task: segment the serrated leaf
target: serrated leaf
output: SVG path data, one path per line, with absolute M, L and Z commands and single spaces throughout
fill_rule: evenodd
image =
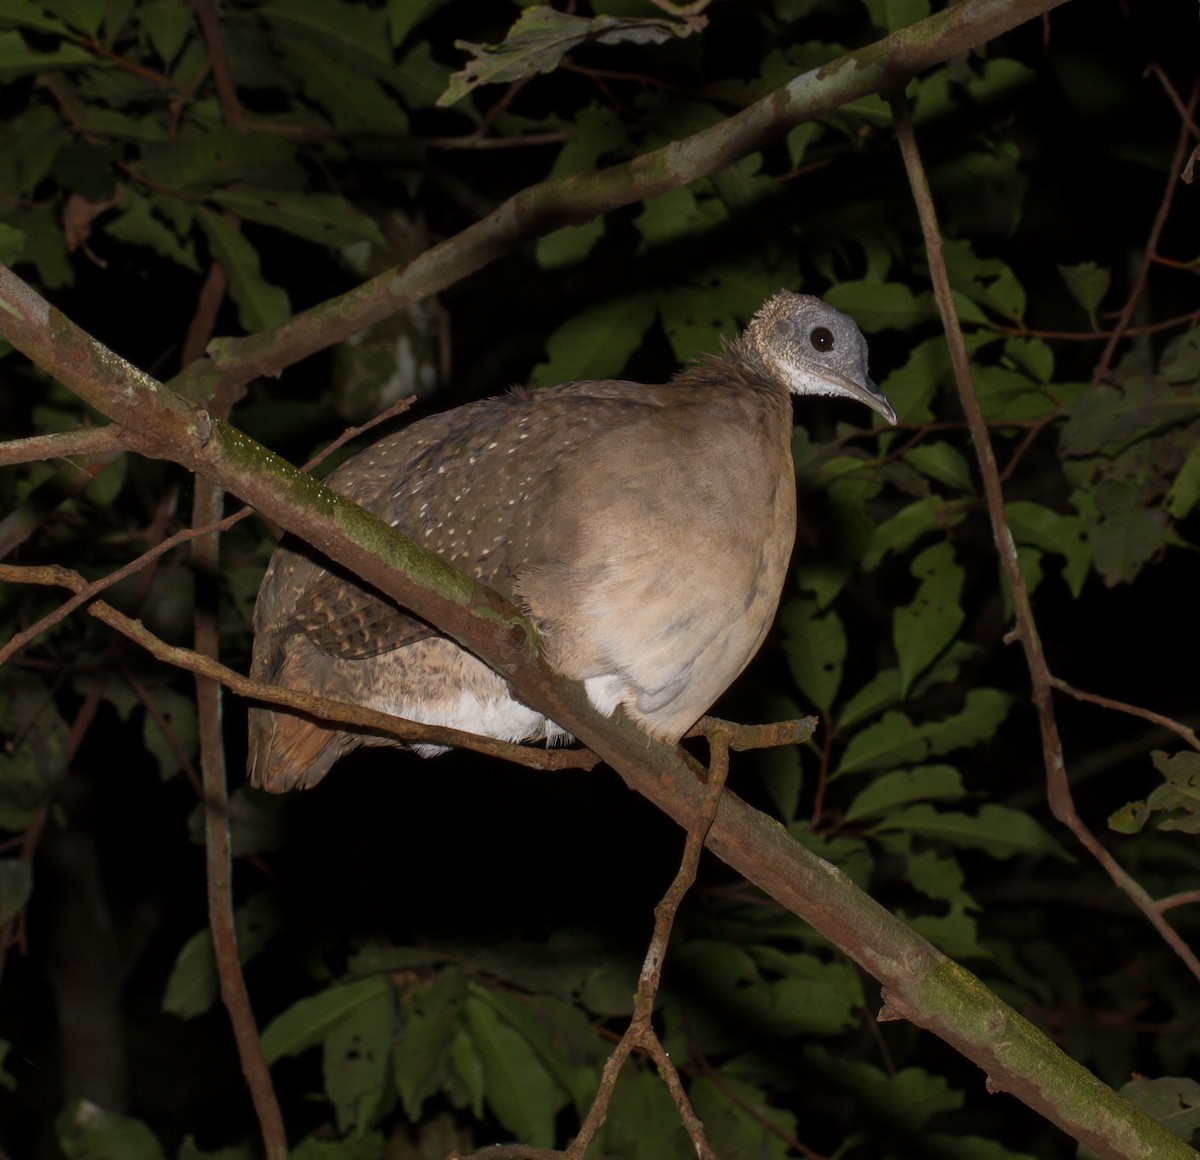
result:
M 903 460 L 922 474 L 955 490 L 970 493 L 974 493 L 974 482 L 970 467 L 965 457 L 957 448 L 945 441 L 921 444 L 904 453 Z
M 823 297 L 829 304 L 851 316 L 865 333 L 873 333 L 887 329 L 906 330 L 930 319 L 934 315 L 929 292 L 916 294 L 904 284 L 849 280 L 830 287 Z
M 939 764 L 892 771 L 881 776 L 857 794 L 845 812 L 845 821 L 850 821 L 887 812 L 909 802 L 928 800 L 959 800 L 965 795 L 959 771 L 951 766 Z
M 358 981 L 335 984 L 316 994 L 299 1001 L 271 1021 L 262 1036 L 262 1049 L 267 1063 L 271 1064 L 286 1055 L 294 1055 L 322 1042 L 338 1023 L 362 1004 L 370 1002 L 390 988 L 386 978 L 376 976 Z
M 1016 699 L 1012 695 L 993 688 L 982 687 L 968 690 L 962 711 L 941 720 L 923 724 L 922 731 L 927 740 L 932 755 L 942 755 L 958 749 L 971 747 L 991 739 Z
M 430 984 L 415 991 L 403 1007 L 401 1034 L 393 1058 L 393 1077 L 406 1114 L 414 1122 L 418 1122 L 424 1101 L 441 1090 L 446 1084 L 456 1036 L 460 1033 L 463 1005 L 466 995 L 466 976 L 457 968 L 448 968 L 438 974 Z
M 922 537 L 932 532 L 941 533 L 961 522 L 963 513 L 948 511 L 946 503 L 939 496 L 929 495 L 901 509 L 892 516 L 875 526 L 868 546 L 862 558 L 862 568 L 870 572 L 891 552 L 902 552 Z
M 1092 261 L 1072 265 L 1058 264 L 1057 269 L 1070 293 L 1083 308 L 1094 330 L 1098 328 L 1095 314 L 1111 284 L 1111 270 Z
M 1112 452 L 1160 428 L 1191 420 L 1200 414 L 1200 398 L 1188 396 L 1158 380 L 1143 377 L 1126 379 L 1120 388 L 1104 384 L 1082 395 L 1070 410 L 1060 437 L 1060 451 L 1064 456 L 1077 456 Z
M 169 67 L 178 55 L 185 42 L 196 26 L 192 9 L 184 0 L 146 0 L 138 8 L 138 22 L 164 65 Z
M 392 60 L 384 13 L 378 9 L 339 0 L 273 0 L 259 9 L 259 13 L 271 24 L 293 30 L 300 30 L 316 39 L 328 51 L 332 49 L 352 60 L 355 54 L 360 54 L 389 67 Z
M 229 189 L 214 191 L 210 199 L 244 219 L 271 226 L 293 235 L 326 247 L 340 247 L 364 240 L 383 248 L 387 243 L 377 223 L 368 215 L 358 210 L 344 198 L 331 194 L 282 189 L 265 189 L 245 184 Z
M 165 781 L 183 769 L 184 763 L 191 760 L 198 748 L 198 731 L 195 701 L 168 688 L 159 688 L 150 692 L 151 704 L 146 707 L 143 723 L 143 741 L 146 749 L 157 761 L 161 778 Z
M 334 1106 L 338 1131 L 362 1133 L 372 1123 L 381 1103 L 393 1032 L 394 1004 L 391 989 L 387 989 L 357 1005 L 336 1023 L 324 1040 L 322 1070 L 326 1095 Z
M 555 1140 L 554 1118 L 566 1102 L 566 1094 L 556 1085 L 527 1040 L 497 1015 L 494 1009 L 477 997 L 468 997 L 465 1008 L 471 1039 L 482 1065 L 486 1101 L 499 1120 L 522 1141 L 538 1147 L 550 1147 Z
M 837 614 L 831 610 L 822 615 L 816 601 L 794 597 L 785 603 L 780 615 L 783 643 L 789 670 L 801 693 L 824 715 L 828 713 L 840 686 L 848 646 L 845 631 Z
M 955 560 L 953 545 L 944 541 L 924 550 L 912 561 L 911 570 L 920 582 L 912 603 L 896 609 L 893 619 L 893 639 L 899 662 L 902 695 L 906 694 L 914 680 L 954 639 L 965 618 L 960 599 L 965 570 Z
M 840 733 L 898 703 L 900 699 L 900 685 L 899 670 L 892 668 L 881 670 L 856 692 L 846 703 L 837 720 L 836 732 Z
M 18 31 L 0 31 L 0 78 L 11 80 L 22 74 L 89 64 L 93 62 L 93 57 L 85 49 L 69 43 L 62 44 L 53 52 L 34 51 L 28 46 Z
M 833 776 L 840 776 L 850 773 L 912 764 L 926 756 L 928 746 L 920 731 L 906 715 L 896 711 L 889 711 L 878 721 L 864 728 L 851 739 Z
M 238 306 L 239 321 L 248 333 L 272 329 L 286 321 L 290 314 L 288 295 L 283 288 L 270 284 L 262 277 L 258 255 L 251 244 L 218 214 L 201 206 L 197 211 L 198 219 L 208 239 L 214 258 L 219 262 L 229 282 L 230 292 Z
M 497 45 L 480 45 L 461 40 L 455 41 L 456 47 L 473 54 L 473 58 L 464 69 L 452 75 L 446 91 L 438 101 L 439 106 L 450 106 L 479 85 L 511 82 L 555 69 L 565 54 L 582 44 L 592 42 L 609 45 L 623 42 L 640 43 L 662 43 L 676 36 L 688 36 L 693 29 L 688 23 L 650 17 L 626 18 L 599 16 L 590 19 L 556 11 L 546 6 L 526 8 L 510 29 L 504 41 Z
M 531 377 L 533 385 L 540 386 L 566 382 L 608 378 L 619 374 L 629 357 L 640 344 L 645 331 L 654 319 L 653 295 L 636 294 L 625 298 L 619 298 L 584 310 L 559 327 L 546 343 L 547 360 L 535 366 Z
M 1028 544 L 1064 557 L 1066 562 L 1062 573 L 1074 597 L 1078 598 L 1090 567 L 1091 552 L 1084 536 L 1084 526 L 1081 517 L 1060 514 L 1045 506 L 1031 501 L 1017 500 L 1005 504 L 1005 513 L 1016 544 Z
M 999 859 L 1028 854 L 1047 854 L 1068 861 L 1073 860 L 1034 818 L 1022 812 L 991 803 L 985 804 L 976 816 L 954 811 L 937 811 L 930 804 L 920 803 L 889 816 L 876 827 L 877 832 L 903 832 L 931 840 L 947 841 L 951 846 L 979 849 Z
M 180 951 L 166 985 L 161 1007 L 164 1012 L 188 1019 L 208 1011 L 219 997 L 219 986 L 211 930 L 207 927 L 191 937 Z M 244 965 L 260 952 L 282 925 L 283 921 L 277 897 L 273 891 L 263 891 L 236 909 L 234 918 L 239 962 Z

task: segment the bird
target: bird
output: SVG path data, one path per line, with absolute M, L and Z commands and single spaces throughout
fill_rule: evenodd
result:
M 590 703 L 605 716 L 620 708 L 649 734 L 674 744 L 701 718 L 756 654 L 773 621 L 790 563 L 796 531 L 796 490 L 791 444 L 794 395 L 857 400 L 894 425 L 895 411 L 869 376 L 867 343 L 854 321 L 819 298 L 782 289 L 765 302 L 740 334 L 656 386 L 618 380 L 572 382 L 535 390 L 522 388 L 426 417 L 367 446 L 328 475 L 327 484 L 519 606 L 532 620 L 553 669 L 584 684 Z M 570 739 L 565 730 L 516 698 L 504 679 L 469 652 L 298 540 L 285 538 L 273 553 L 255 604 L 252 679 L 359 704 L 410 720 L 447 726 L 506 741 L 553 743 Z M 446 748 L 359 734 L 279 707 L 250 709 L 248 771 L 251 784 L 276 792 L 313 787 L 346 752 L 362 745 L 401 745 L 429 757 Z

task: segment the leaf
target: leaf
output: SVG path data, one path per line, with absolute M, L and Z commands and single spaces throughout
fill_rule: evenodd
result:
M 499 1120 L 521 1141 L 537 1147 L 551 1147 L 555 1139 L 554 1122 L 556 1114 L 567 1103 L 565 1093 L 555 1084 L 527 1040 L 497 1015 L 493 1008 L 477 997 L 468 997 L 465 1008 L 471 1040 L 481 1062 L 486 1101 Z
M 544 5 L 525 9 L 510 29 L 504 41 L 498 45 L 480 45 L 461 40 L 455 41 L 456 47 L 475 55 L 465 68 L 451 76 L 447 90 L 438 101 L 438 106 L 452 105 L 480 85 L 512 82 L 555 69 L 564 55 L 580 45 L 589 42 L 611 45 L 622 42 L 660 44 L 676 36 L 685 37 L 695 30 L 693 23 L 655 18 L 621 18 L 600 15 L 591 19 L 558 12 Z
M 55 1128 L 59 1144 L 68 1160 L 165 1160 L 162 1147 L 152 1131 L 141 1121 L 102 1109 L 88 1100 L 76 1100 L 63 1109 L 55 1119 Z
M 1087 315 L 1093 330 L 1098 329 L 1096 312 L 1109 288 L 1111 281 L 1111 270 L 1092 261 L 1072 265 L 1058 264 L 1057 269 L 1072 296 L 1078 301 Z
M 965 795 L 959 770 L 947 765 L 931 765 L 892 771 L 881 776 L 857 794 L 846 811 L 844 820 L 849 821 L 884 813 L 908 802 L 926 800 L 959 800 Z
M 974 482 L 970 468 L 965 457 L 957 448 L 946 442 L 923 443 L 905 452 L 903 459 L 922 474 L 955 490 L 968 493 L 974 493 Z
M 828 713 L 840 686 L 847 649 L 847 638 L 840 619 L 833 610 L 821 615 L 816 600 L 793 598 L 785 603 L 780 615 L 783 644 L 789 670 L 801 693 L 824 715 Z
M 447 0 L 387 0 L 386 9 L 389 37 L 393 47 L 399 46 L 416 26 L 444 4 Z
M 393 1057 L 393 1078 L 406 1114 L 413 1123 L 419 1122 L 424 1101 L 441 1090 L 447 1082 L 455 1038 L 461 1030 L 462 1009 L 466 994 L 466 976 L 457 968 L 447 968 L 439 973 L 431 983 L 416 990 L 402 1008 L 398 1042 Z
M 1091 493 L 1096 513 L 1086 520 L 1086 533 L 1096 569 L 1108 587 L 1133 581 L 1144 566 L 1165 546 L 1168 530 L 1167 514 L 1159 507 L 1144 507 L 1140 488 L 1133 484 L 1115 481 L 1098 483 Z
M 1028 544 L 1059 555 L 1065 559 L 1063 574 L 1073 596 L 1078 600 L 1091 563 L 1091 552 L 1084 535 L 1084 524 L 1080 517 L 1060 514 L 1045 506 L 1031 501 L 1018 500 L 1005 503 L 1005 514 L 1016 544 Z
M 960 600 L 964 571 L 955 558 L 953 546 L 947 540 L 923 550 L 913 561 L 910 569 L 920 582 L 912 604 L 896 609 L 893 619 L 893 640 L 898 655 L 902 696 L 907 693 L 914 679 L 937 657 L 956 635 L 965 618 Z
M 768 1095 L 761 1087 L 723 1075 L 717 1080 L 702 1076 L 692 1082 L 688 1093 L 697 1114 L 703 1123 L 705 1136 L 715 1155 L 752 1157 L 756 1160 L 784 1160 L 793 1154 L 786 1141 L 796 1132 L 796 1116 L 772 1105 Z
M 104 231 L 107 235 L 130 244 L 145 246 L 175 264 L 198 273 L 200 269 L 195 252 L 195 247 L 190 237 L 181 237 L 154 212 L 154 198 L 131 193 L 123 200 L 118 217 L 104 224 Z
M 162 1003 L 164 1012 L 188 1019 L 210 1010 L 220 994 L 211 929 L 206 927 L 188 939 L 178 956 L 167 982 Z M 283 925 L 283 918 L 276 892 L 268 890 L 255 895 L 235 911 L 234 919 L 239 961 L 243 966 L 258 954 Z
M 1070 410 L 1060 436 L 1060 452 L 1068 457 L 1100 453 L 1109 454 L 1163 427 L 1191 420 L 1200 414 L 1200 398 L 1183 394 L 1161 381 L 1147 377 L 1127 378 L 1120 388 L 1103 384 L 1082 395 Z
M 865 333 L 873 333 L 887 329 L 906 330 L 930 319 L 934 315 L 929 293 L 916 294 L 903 284 L 848 280 L 830 287 L 823 297 L 829 304 L 851 316 Z
M 214 191 L 210 199 L 244 219 L 268 225 L 322 246 L 338 247 L 364 240 L 381 247 L 387 244 L 380 228 L 370 216 L 358 210 L 345 199 L 337 195 L 284 189 L 270 189 L 241 185 L 230 189 Z
M 391 43 L 385 32 L 385 16 L 381 10 L 338 0 L 273 0 L 258 10 L 270 24 L 300 30 L 310 35 L 328 51 L 338 51 L 351 61 L 356 54 L 371 58 L 386 66 L 392 65 Z
M 654 318 L 653 296 L 647 293 L 609 301 L 582 311 L 558 328 L 546 343 L 547 360 L 534 367 L 531 378 L 534 386 L 612 377 L 620 373 L 631 354 L 636 350 Z
M 1120 1094 L 1162 1124 L 1174 1135 L 1185 1142 L 1190 1141 L 1200 1126 L 1200 1084 L 1188 1077 L 1161 1077 L 1152 1079 L 1136 1079 L 1120 1087 Z
M 1066 861 L 1073 860 L 1036 820 L 1023 812 L 990 803 L 984 805 L 975 816 L 953 811 L 936 811 L 932 805 L 923 803 L 914 805 L 888 817 L 876 827 L 876 832 L 903 832 L 931 840 L 945 841 L 956 847 L 980 849 L 997 859 L 1029 854 L 1048 854 Z
M 1182 520 L 1188 516 L 1200 500 L 1200 443 L 1197 443 L 1178 472 L 1165 497 L 1165 506 L 1172 519 Z
M 261 273 L 258 255 L 249 242 L 219 215 L 201 206 L 197 211 L 199 221 L 206 234 L 214 257 L 220 264 L 229 282 L 230 292 L 238 306 L 239 322 L 248 333 L 272 329 L 286 321 L 290 314 L 290 306 L 286 291 L 265 281 Z
M 392 1038 L 394 1015 L 393 993 L 389 987 L 354 1007 L 334 1026 L 324 1040 L 322 1068 L 326 1095 L 334 1106 L 338 1132 L 362 1134 L 373 1121 L 381 1104 Z
M 905 507 L 874 527 L 869 544 L 862 558 L 862 568 L 870 572 L 891 552 L 900 553 L 931 532 L 942 533 L 961 522 L 963 513 L 947 511 L 948 505 L 938 496 L 931 494 Z
M 286 1055 L 295 1055 L 321 1042 L 345 1018 L 363 1003 L 368 1003 L 390 988 L 386 978 L 375 976 L 366 979 L 335 984 L 316 994 L 298 1001 L 271 1022 L 262 1034 L 262 1048 L 267 1063 L 271 1064 Z
M 138 21 L 163 64 L 169 67 L 178 55 L 184 44 L 196 28 L 192 8 L 182 0 L 145 0 L 138 9 Z
M 887 34 L 909 26 L 928 16 L 930 12 L 929 0 L 863 0 L 873 24 Z
M 920 731 L 906 715 L 896 711 L 889 711 L 878 721 L 862 730 L 851 739 L 833 776 L 841 776 L 847 773 L 905 765 L 923 758 L 927 752 L 927 745 Z
M 69 43 L 63 44 L 53 52 L 36 51 L 29 48 L 21 34 L 15 31 L 0 31 L 0 79 L 11 80 L 25 73 L 43 71 L 93 63 L 93 57 L 84 49 Z
M 185 763 L 193 758 L 198 748 L 198 731 L 195 701 L 170 689 L 162 687 L 149 691 L 150 704 L 146 706 L 143 719 L 143 742 L 147 751 L 158 762 L 160 777 L 165 781 L 183 769 Z
M 27 858 L 6 858 L 0 858 L 0 924 L 6 924 L 18 915 L 25 906 L 31 895 L 33 887 L 33 874 L 32 861 Z
M 992 739 L 1015 700 L 1014 696 L 997 689 L 984 687 L 968 690 L 962 711 L 939 721 L 924 723 L 922 731 L 928 741 L 931 754 L 940 755 L 959 749 L 972 747 Z
M 874 716 L 897 703 L 901 698 L 899 671 L 894 668 L 880 670 L 847 701 L 837 721 L 836 732 L 842 733 L 862 721 Z
M 1010 322 L 1020 323 L 1025 310 L 1026 296 L 1023 288 L 1013 272 L 1002 260 L 995 258 L 980 258 L 973 251 L 969 240 L 946 238 L 942 244 L 952 288 Z M 969 160 L 969 154 L 962 159 Z

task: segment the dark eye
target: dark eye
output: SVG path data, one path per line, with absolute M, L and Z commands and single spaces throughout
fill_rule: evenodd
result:
M 810 342 L 814 349 L 821 352 L 825 352 L 830 350 L 834 347 L 835 341 L 833 333 L 826 327 L 821 326 L 813 329 L 810 334 Z

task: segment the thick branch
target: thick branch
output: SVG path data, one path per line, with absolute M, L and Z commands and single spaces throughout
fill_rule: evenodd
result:
M 427 554 L 361 508 L 317 483 L 228 425 L 213 419 L 100 346 L 6 270 L 0 267 L 0 333 L 89 403 L 128 429 L 135 446 L 147 454 L 171 459 L 211 480 L 345 564 L 383 592 L 445 630 L 506 676 L 521 699 L 575 734 L 637 790 L 685 828 L 692 828 L 701 814 L 705 791 L 699 766 L 685 754 L 643 735 L 620 714 L 604 719 L 588 706 L 581 685 L 557 677 L 541 658 L 528 620 L 496 595 Z M 886 986 L 891 1009 L 938 1034 L 986 1071 L 992 1088 L 1013 1093 L 1103 1157 L 1142 1155 L 1195 1160 L 1195 1153 L 1059 1051 L 1046 1036 L 991 994 L 983 985 L 853 886 L 848 878 L 795 843 L 781 825 L 726 792 L 706 843 L 717 855 L 792 912 L 804 918 Z
M 274 330 L 213 345 L 210 362 L 198 362 L 170 384 L 189 399 L 206 401 L 219 388 L 244 383 L 260 375 L 276 375 L 296 361 L 344 339 L 475 272 L 525 242 L 563 226 L 583 224 L 613 210 L 668 191 L 721 170 L 786 134 L 795 126 L 965 52 L 1057 6 L 1063 0 L 965 0 L 884 39 L 803 74 L 723 122 L 618 166 L 534 185 L 513 196 L 483 220 L 420 255 L 405 267 L 390 269 L 345 294 L 300 313 Z

